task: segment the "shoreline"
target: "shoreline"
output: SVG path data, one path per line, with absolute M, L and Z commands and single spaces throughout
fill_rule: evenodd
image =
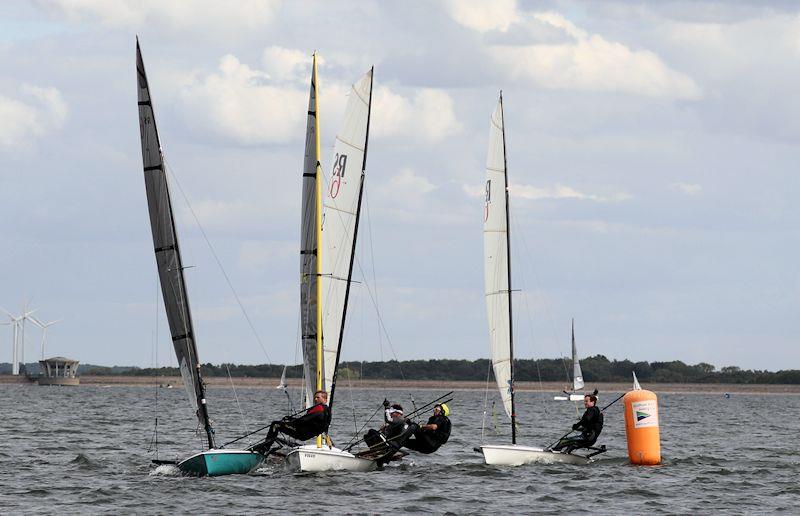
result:
M 728 393 L 745 394 L 800 394 L 800 384 L 720 384 L 676 383 L 646 383 L 642 386 L 657 393 L 684 394 Z M 429 380 L 384 380 L 370 379 L 352 381 L 352 388 L 357 389 L 390 388 L 409 389 L 485 390 L 486 381 L 471 381 L 455 380 L 451 381 Z M 105 375 L 100 376 L 88 375 L 80 377 L 80 386 L 138 386 L 147 387 L 159 384 L 165 386 L 170 384 L 177 388 L 182 384 L 180 377 L 172 376 L 159 377 L 147 376 Z M 560 393 L 566 386 L 561 382 L 516 382 L 516 392 L 537 392 Z M 279 378 L 234 377 L 233 381 L 236 388 L 275 388 L 279 382 Z M 630 390 L 632 386 L 631 382 L 599 382 L 586 385 L 587 393 L 596 388 L 601 392 L 624 392 Z M 22 376 L 0 375 L 0 385 L 21 384 L 36 385 Z M 226 377 L 208 377 L 203 379 L 207 386 L 214 388 L 229 387 L 230 379 Z M 286 380 L 289 387 L 300 388 L 302 380 L 295 378 Z M 494 390 L 494 381 L 488 387 Z

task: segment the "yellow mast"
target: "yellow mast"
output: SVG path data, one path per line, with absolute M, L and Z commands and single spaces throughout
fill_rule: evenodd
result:
M 323 390 L 323 364 L 322 303 L 321 264 L 322 234 L 321 230 L 322 222 L 322 174 L 320 160 L 321 152 L 319 114 L 319 94 L 317 70 L 316 51 L 312 54 L 313 62 L 312 81 L 314 85 L 315 113 L 316 172 L 315 182 L 316 192 L 315 202 L 316 210 L 316 273 L 317 277 L 316 286 L 317 307 L 316 314 L 317 321 L 316 342 L 316 363 L 317 367 L 316 374 L 316 390 Z M 322 435 L 316 438 L 317 447 L 322 448 Z

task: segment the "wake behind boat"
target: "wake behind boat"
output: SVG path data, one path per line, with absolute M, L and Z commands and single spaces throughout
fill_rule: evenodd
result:
M 208 413 L 206 394 L 201 372 L 178 239 L 161 146 L 158 135 L 148 82 L 137 37 L 137 64 L 138 104 L 143 165 L 149 213 L 157 266 L 163 299 L 175 353 L 189 401 L 206 436 L 207 450 L 195 454 L 177 463 L 177 467 L 185 474 L 199 476 L 211 476 L 248 473 L 262 462 L 263 456 L 252 451 L 215 449 L 214 432 Z
M 530 463 L 553 463 L 588 464 L 592 457 L 556 451 L 543 447 L 536 447 L 517 444 L 517 430 L 514 385 L 514 356 L 512 314 L 508 177 L 505 142 L 503 99 L 501 91 L 497 106 L 491 118 L 489 143 L 486 170 L 484 225 L 485 291 L 489 329 L 492 366 L 506 414 L 510 417 L 512 440 L 510 445 L 483 445 L 475 449 L 483 454 L 486 464 L 512 466 Z M 576 376 L 582 380 L 579 368 Z

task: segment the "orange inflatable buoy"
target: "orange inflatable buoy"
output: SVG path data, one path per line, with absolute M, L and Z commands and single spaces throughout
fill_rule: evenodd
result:
M 661 462 L 660 445 L 660 435 L 657 397 L 655 393 L 647 390 L 634 390 L 626 393 L 624 397 L 627 446 L 629 459 L 632 464 L 643 465 L 657 465 Z

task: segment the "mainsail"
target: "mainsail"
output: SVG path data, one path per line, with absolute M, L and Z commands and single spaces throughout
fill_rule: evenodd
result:
M 147 199 L 157 266 L 165 308 L 175 352 L 189 400 L 200 422 L 206 430 L 209 449 L 214 447 L 213 433 L 207 412 L 204 387 L 200 374 L 199 363 L 178 240 L 176 231 L 167 178 L 146 75 L 139 44 L 137 39 L 137 63 L 138 101 L 142 153 Z
M 513 342 L 508 215 L 508 192 L 502 93 L 491 119 L 486 172 L 484 222 L 485 292 L 486 297 L 492 365 L 505 410 L 512 421 L 512 440 L 516 441 L 513 382 Z
M 576 342 L 575 344 L 574 322 L 574 318 L 572 321 L 572 350 L 573 372 L 573 391 L 576 391 L 584 387 L 584 382 L 581 368 L 577 353 Z
M 330 179 L 327 185 L 327 193 L 322 212 L 322 251 L 320 277 L 322 302 L 323 368 L 323 389 L 329 391 L 329 402 L 332 407 L 335 384 L 335 378 L 344 331 L 344 327 L 354 258 L 366 160 L 372 96 L 372 69 L 352 86 L 345 110 L 343 126 L 336 138 Z
M 314 55 L 308 109 L 305 155 L 303 168 L 302 191 L 301 240 L 300 260 L 301 264 L 301 321 L 302 347 L 304 360 L 305 398 L 308 402 L 313 399 L 313 392 L 317 390 L 323 368 L 318 367 L 318 350 L 322 335 L 318 333 L 319 329 L 318 294 L 319 296 L 318 267 L 319 250 L 318 241 L 320 222 L 319 202 L 321 190 L 321 177 L 320 170 L 317 93 L 316 55 Z

